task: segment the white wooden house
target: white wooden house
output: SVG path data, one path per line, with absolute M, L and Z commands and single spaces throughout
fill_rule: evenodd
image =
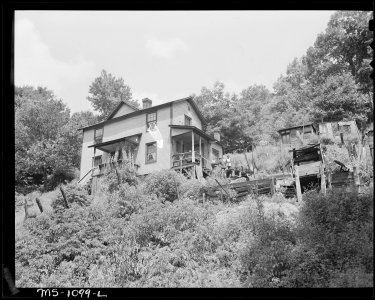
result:
M 82 128 L 83 132 L 83 137 L 80 172 L 80 184 L 92 179 L 94 185 L 98 178 L 109 168 L 121 165 L 125 159 L 133 165 L 138 175 L 146 175 L 154 171 L 165 169 L 172 169 L 199 178 L 213 170 L 211 166 L 224 154 L 220 142 L 220 135 L 211 136 L 202 131 L 205 121 L 192 97 L 188 97 L 152 107 L 152 102 L 149 98 L 142 99 L 143 105 L 141 110 L 126 102 L 121 101 L 111 114 L 102 122 Z

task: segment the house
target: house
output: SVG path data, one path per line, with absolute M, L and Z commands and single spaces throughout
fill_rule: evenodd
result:
M 277 130 L 281 137 L 281 144 L 282 148 L 298 148 L 308 143 L 315 138 L 317 138 L 317 134 L 316 125 L 312 124 L 306 124 Z
M 202 114 L 191 96 L 152 107 L 152 101 L 147 98 L 143 99 L 143 108 L 139 109 L 125 101 L 121 101 L 105 121 L 83 128 L 83 137 L 80 172 L 80 183 L 84 183 L 91 179 L 94 187 L 98 178 L 109 168 L 120 166 L 125 159 L 135 168 L 137 175 L 142 176 L 161 169 L 172 169 L 192 177 L 200 178 L 210 173 L 212 169 L 211 163 L 216 162 L 223 153 L 218 132 L 212 137 L 201 130 L 205 122 Z
M 360 132 L 355 121 L 341 121 L 339 122 L 324 122 L 319 124 L 318 133 L 320 138 L 328 138 L 339 143 L 341 140 L 341 136 L 343 136 L 343 139 L 352 138 L 360 139 Z

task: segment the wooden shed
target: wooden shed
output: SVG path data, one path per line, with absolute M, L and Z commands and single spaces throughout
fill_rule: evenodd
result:
M 303 146 L 307 144 L 316 137 L 317 137 L 317 131 L 315 125 L 311 123 L 312 124 L 306 124 L 298 126 L 291 127 L 278 130 L 279 135 L 280 133 L 281 139 L 281 145 L 282 147 L 291 148 L 298 148 Z

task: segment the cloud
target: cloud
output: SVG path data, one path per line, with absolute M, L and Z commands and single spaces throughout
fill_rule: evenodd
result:
M 188 48 L 185 42 L 182 40 L 178 38 L 166 40 L 161 40 L 153 38 L 149 39 L 146 44 L 146 47 L 149 51 L 151 55 L 158 57 L 165 58 L 169 58 L 176 54 L 178 52 L 185 52 L 189 49 Z
M 39 35 L 37 30 L 33 23 L 27 19 L 20 19 L 15 21 L 15 64 L 14 68 L 15 80 L 15 85 L 22 86 L 22 85 L 43 86 L 54 91 L 55 95 L 62 98 L 73 111 L 78 105 L 77 101 L 82 101 L 84 99 L 72 99 L 72 89 L 76 89 L 76 93 L 84 87 L 86 95 L 88 89 L 87 84 L 83 87 L 82 84 L 89 75 L 91 78 L 94 73 L 94 63 L 88 61 L 81 56 L 77 55 L 73 57 L 68 61 L 64 61 L 54 57 L 47 43 L 44 42 Z

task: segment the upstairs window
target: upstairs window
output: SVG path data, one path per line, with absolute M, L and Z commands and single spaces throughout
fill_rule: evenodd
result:
M 307 133 L 312 133 L 312 127 L 310 126 L 304 128 L 304 133 L 309 134 Z M 324 126 L 322 127 L 325 128 L 326 131 L 326 127 Z
M 150 127 L 150 124 L 152 124 L 156 125 L 157 121 L 157 113 L 155 110 L 154 112 L 148 113 L 147 112 L 146 119 L 146 123 L 147 131 Z
M 97 144 L 102 142 L 103 138 L 103 128 L 97 128 L 99 129 L 95 129 L 94 134 L 94 143 Z
M 157 153 L 156 142 L 152 142 L 154 143 L 150 143 L 146 144 L 146 164 L 148 163 L 152 163 L 157 161 Z
M 191 121 L 192 119 L 186 115 L 185 114 L 185 118 L 184 122 L 185 126 L 191 126 Z
M 102 156 L 100 155 L 101 156 L 96 156 L 93 158 L 94 162 L 94 167 L 98 166 L 98 165 L 102 164 Z

